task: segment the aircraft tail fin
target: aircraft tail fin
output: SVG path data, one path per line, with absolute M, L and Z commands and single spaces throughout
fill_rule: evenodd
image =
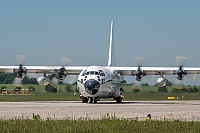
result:
M 111 21 L 111 27 L 110 36 L 110 40 L 109 53 L 108 64 L 109 68 L 111 66 L 116 66 L 115 54 L 115 50 L 114 39 L 113 40 L 114 36 L 114 23 L 115 22 Z

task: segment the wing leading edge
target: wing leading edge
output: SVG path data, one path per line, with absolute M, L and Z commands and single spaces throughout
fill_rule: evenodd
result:
M 56 71 L 54 70 L 59 69 L 62 67 L 60 66 L 23 66 L 26 67 L 27 71 L 27 73 L 41 73 L 52 74 L 56 74 Z M 68 75 L 77 75 L 85 68 L 87 67 L 83 66 L 67 66 L 69 67 L 65 67 L 66 71 L 67 71 Z M 19 67 L 20 66 L 0 66 L 0 72 L 7 73 L 8 73 L 11 72 L 9 73 L 17 72 L 17 71 Z
M 141 69 L 146 77 L 146 75 L 175 75 L 177 74 L 177 70 L 180 68 L 176 67 L 141 67 Z M 134 76 L 136 71 L 138 70 L 138 67 L 109 67 L 108 69 L 112 70 L 116 74 L 118 74 L 126 76 Z M 200 68 L 198 67 L 184 67 L 184 70 L 185 74 L 200 74 Z
M 141 67 L 145 75 L 176 75 L 177 73 L 178 67 Z M 62 67 L 60 66 L 23 66 L 27 68 L 27 73 L 43 73 L 52 74 L 56 74 L 55 69 L 59 69 Z M 118 74 L 126 76 L 134 76 L 136 71 L 137 71 L 138 67 L 104 67 L 106 68 L 113 71 L 116 74 Z M 69 67 L 65 67 L 65 68 L 69 75 L 78 75 L 80 74 L 82 70 L 83 70 L 88 67 L 86 66 L 67 66 Z M 19 66 L 0 66 L 0 72 L 2 72 L 6 73 L 11 72 L 9 73 L 15 72 L 18 70 Z M 200 68 L 198 67 L 184 67 L 184 72 L 187 74 L 200 74 Z

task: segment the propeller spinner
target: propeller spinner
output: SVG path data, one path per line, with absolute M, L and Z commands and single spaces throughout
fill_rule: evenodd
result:
M 59 69 L 57 69 L 53 70 L 57 73 L 56 74 L 51 80 L 50 85 L 56 88 L 57 88 L 57 87 L 60 82 L 61 81 L 67 76 L 67 72 L 65 68 L 65 66 L 66 66 L 72 61 L 66 57 L 62 57 L 61 60 L 61 66 L 63 66 Z

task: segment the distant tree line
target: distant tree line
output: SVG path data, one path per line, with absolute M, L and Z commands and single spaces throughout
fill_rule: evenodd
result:
M 0 73 L 0 84 L 12 84 L 16 76 L 17 76 L 16 73 L 10 74 Z M 25 77 L 23 80 L 23 84 L 38 84 L 36 78 L 29 78 Z

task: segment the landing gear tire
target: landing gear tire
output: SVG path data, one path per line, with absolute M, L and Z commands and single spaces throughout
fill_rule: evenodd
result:
M 116 102 L 117 103 L 122 103 L 122 97 L 119 97 L 115 98 Z
M 94 98 L 94 103 L 97 103 L 97 97 Z
M 89 99 L 89 103 L 93 103 L 93 97 L 90 97 Z
M 94 97 L 90 97 L 89 99 L 89 103 L 92 104 L 93 103 L 97 103 L 98 99 L 97 97 L 92 98 Z
M 88 98 L 87 97 L 83 97 L 82 99 L 82 103 L 88 103 Z

